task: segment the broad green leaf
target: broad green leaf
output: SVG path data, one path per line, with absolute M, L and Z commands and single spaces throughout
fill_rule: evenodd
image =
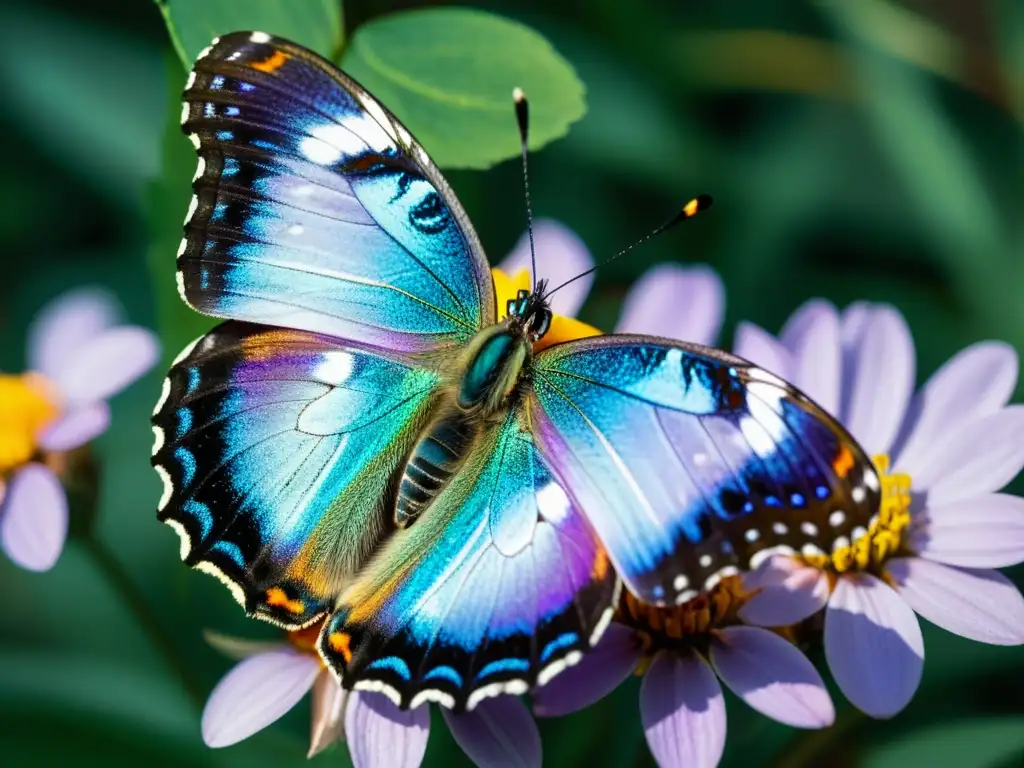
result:
M 1024 759 L 1024 718 L 1018 716 L 980 719 L 966 719 L 914 731 L 902 738 L 879 748 L 864 761 L 865 768 L 925 768 L 942 765 L 955 766 L 959 768 L 996 768 L 1003 765 L 1019 765 Z
M 584 86 L 569 63 L 540 34 L 517 22 L 476 10 L 449 8 L 405 12 L 383 17 L 356 29 L 342 60 L 342 67 L 403 121 L 439 166 L 453 168 L 485 168 L 518 155 L 520 147 L 512 100 L 513 88 L 522 87 L 530 102 L 530 147 L 537 149 L 567 133 L 570 125 L 585 114 Z
M 148 258 L 153 280 L 153 290 L 157 312 L 157 323 L 164 347 L 164 356 L 169 364 L 184 346 L 211 328 L 217 321 L 199 314 L 186 305 L 179 295 L 176 284 L 176 254 L 183 235 L 183 223 L 191 197 L 190 179 L 197 164 L 195 151 L 180 129 L 178 89 L 172 89 L 173 102 L 167 106 L 163 145 L 162 175 L 149 189 L 149 216 L 150 242 Z M 178 70 L 176 63 L 171 60 L 167 68 L 173 72 Z
M 166 21 L 175 47 L 185 66 L 189 68 L 196 57 L 215 37 L 235 31 L 246 30 L 261 31 L 288 39 L 305 46 L 328 58 L 335 58 L 340 50 L 343 42 L 342 0 L 156 0 Z

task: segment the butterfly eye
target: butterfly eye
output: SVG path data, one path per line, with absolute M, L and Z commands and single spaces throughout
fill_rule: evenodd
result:
M 537 313 L 534 318 L 531 334 L 533 335 L 535 341 L 547 334 L 550 329 L 552 321 L 552 316 L 550 311 L 544 310 Z

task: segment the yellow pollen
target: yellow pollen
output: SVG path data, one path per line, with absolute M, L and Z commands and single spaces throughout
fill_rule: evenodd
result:
M 848 546 L 835 549 L 831 555 L 803 556 L 803 560 L 809 565 L 838 574 L 850 571 L 867 571 L 881 574 L 884 562 L 901 551 L 903 533 L 910 523 L 911 479 L 908 474 L 895 472 L 890 474 L 890 458 L 886 455 L 878 455 L 872 458 L 881 482 L 881 498 L 878 513 L 873 517 L 867 532 L 855 540 Z
M 737 611 L 753 595 L 744 591 L 741 578 L 737 575 L 724 578 L 714 588 L 681 605 L 675 606 L 653 606 L 642 602 L 625 590 L 616 614 L 616 620 L 634 629 L 641 641 L 645 658 L 662 649 L 704 648 L 713 637 L 716 629 L 738 623 Z M 636 671 L 640 675 L 647 666 L 642 663 Z
M 37 450 L 37 436 L 59 413 L 56 391 L 42 375 L 30 372 L 22 375 L 0 375 L 0 475 L 30 460 Z
M 599 330 L 574 318 L 558 315 L 553 315 L 550 329 L 533 347 L 535 353 L 555 344 L 582 338 L 601 335 Z M 519 290 L 531 290 L 531 285 L 528 271 L 524 269 L 510 276 L 497 268 L 492 268 L 497 303 L 498 321 L 507 317 L 507 306 L 509 301 L 515 299 Z

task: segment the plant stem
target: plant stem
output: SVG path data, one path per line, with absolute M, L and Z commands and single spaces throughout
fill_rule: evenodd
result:
M 187 661 L 170 640 L 152 609 L 118 559 L 93 532 L 81 539 L 83 546 L 114 589 L 122 598 L 158 653 L 180 682 L 194 704 L 201 709 L 205 698 L 203 690 L 193 676 Z

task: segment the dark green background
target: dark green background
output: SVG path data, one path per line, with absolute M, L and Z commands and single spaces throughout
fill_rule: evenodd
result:
M 693 193 L 710 192 L 718 201 L 711 212 L 601 270 L 582 317 L 610 329 L 628 284 L 648 266 L 664 260 L 711 263 L 723 275 L 728 292 L 726 343 L 737 320 L 751 319 L 774 331 L 802 300 L 821 295 L 843 304 L 859 298 L 892 302 L 906 314 L 917 340 L 921 380 L 957 349 L 980 338 L 1000 338 L 1024 346 L 1024 2 L 847 0 L 844 14 L 825 3 L 770 0 L 715 2 L 510 0 L 476 5 L 532 25 L 571 61 L 586 84 L 589 111 L 567 136 L 534 155 L 531 168 L 535 212 L 570 224 L 598 257 L 613 253 L 657 224 Z M 113 551 L 158 622 L 146 628 L 81 541 L 71 543 L 53 572 L 35 576 L 0 561 L 0 761 L 4 765 L 299 765 L 304 761 L 308 722 L 304 704 L 279 724 L 240 746 L 215 752 L 202 746 L 198 708 L 151 641 L 156 628 L 188 664 L 194 688 L 207 693 L 231 664 L 203 644 L 202 627 L 249 636 L 273 636 L 273 630 L 245 619 L 222 586 L 178 563 L 176 537 L 154 520 L 159 484 L 149 465 L 149 415 L 163 371 L 156 371 L 114 401 L 114 427 L 95 444 L 102 477 L 96 534 Z M 0 283 L 0 370 L 21 369 L 26 325 L 43 302 L 71 286 L 94 281 L 116 290 L 133 322 L 157 326 L 148 262 L 170 280 L 178 229 L 189 199 L 163 186 L 165 129 L 184 79 L 157 8 L 146 0 L 7 0 L 0 10 L 0 78 L 3 161 L 0 165 L 0 231 L 5 275 Z M 776 725 L 730 700 L 726 765 L 1011 766 L 1024 762 L 1024 650 L 984 647 L 926 626 L 926 676 L 915 702 L 892 722 L 874 723 L 854 713 L 837 694 L 838 724 L 828 731 L 807 734 Z M 547 765 L 648 765 L 633 682 L 585 714 L 542 725 Z M 488 171 L 448 174 L 495 262 L 510 248 L 524 228 L 519 164 L 508 161 Z M 394 9 L 428 4 L 362 1 L 345 5 L 346 29 Z M 427 760 L 435 766 L 463 758 L 436 717 Z M 343 746 L 316 759 L 318 765 L 348 764 Z M 165 155 L 193 159 L 183 137 Z

